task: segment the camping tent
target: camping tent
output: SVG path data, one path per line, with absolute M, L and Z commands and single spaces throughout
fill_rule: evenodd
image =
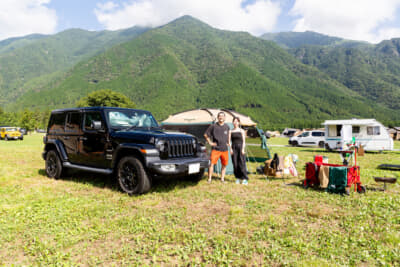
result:
M 205 108 L 201 109 L 197 109 L 189 110 L 178 113 L 171 115 L 165 120 L 161 124 L 162 128 L 168 130 L 172 130 L 189 133 L 195 136 L 204 142 L 204 134 L 206 130 L 209 126 L 217 121 L 217 116 L 220 111 L 224 112 L 226 116 L 226 122 L 232 129 L 232 121 L 234 117 L 239 117 L 241 122 L 242 127 L 253 127 L 257 125 L 251 118 L 245 115 L 241 114 L 237 112 L 226 109 L 220 109 Z
M 255 127 L 257 124 L 249 117 L 240 113 L 231 110 L 225 109 L 201 108 L 203 109 L 197 109 L 189 110 L 178 113 L 171 115 L 165 120 L 160 123 L 163 129 L 183 132 L 191 134 L 197 137 L 201 141 L 205 143 L 204 134 L 209 126 L 217 121 L 217 116 L 220 111 L 224 112 L 226 117 L 226 122 L 230 128 L 234 128 L 232 122 L 234 117 L 239 117 L 241 122 L 242 127 Z M 226 173 L 231 175 L 233 172 L 233 166 L 230 158 L 227 168 Z M 215 171 L 219 172 L 218 167 Z

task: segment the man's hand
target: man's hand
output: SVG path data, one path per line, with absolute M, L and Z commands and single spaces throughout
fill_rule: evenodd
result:
M 211 147 L 216 147 L 217 145 L 217 143 L 216 142 L 212 142 L 210 143 L 209 143 Z

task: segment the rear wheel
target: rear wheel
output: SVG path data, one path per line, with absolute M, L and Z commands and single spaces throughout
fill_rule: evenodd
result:
M 63 167 L 60 159 L 57 152 L 55 150 L 51 150 L 47 152 L 45 165 L 46 171 L 47 176 L 51 178 L 57 179 L 61 177 L 63 172 Z
M 145 170 L 141 161 L 134 157 L 124 157 L 119 161 L 117 169 L 117 177 L 119 186 L 122 191 L 130 195 L 137 194 L 142 194 L 147 192 L 151 189 L 151 184 L 148 176 Z
M 318 145 L 320 148 L 324 148 L 325 143 L 323 142 L 325 141 L 320 141 L 318 144 Z

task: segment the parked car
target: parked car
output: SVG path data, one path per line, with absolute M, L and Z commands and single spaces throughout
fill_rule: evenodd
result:
M 18 131 L 17 127 L 2 127 L 0 130 L 0 139 L 9 140 L 23 140 L 23 135 Z
M 165 132 L 160 129 L 157 122 L 149 111 L 133 109 L 105 107 L 96 107 L 92 108 L 77 108 L 56 110 L 52 111 L 44 141 L 45 145 L 43 155 L 47 176 L 57 179 L 62 176 L 67 169 L 74 169 L 105 174 L 111 174 L 115 176 L 121 190 L 129 194 L 138 194 L 148 192 L 151 187 L 151 178 L 155 176 L 186 176 L 194 180 L 198 180 L 202 178 L 205 170 L 208 166 L 208 158 L 206 154 L 206 147 L 200 143 L 194 136 L 188 134 Z
M 293 146 L 313 146 L 324 147 L 325 141 L 325 132 L 320 130 L 313 130 L 311 131 L 306 131 L 299 135 L 298 136 L 294 136 L 289 139 L 289 144 Z
M 22 135 L 26 135 L 27 134 L 27 130 L 24 128 L 20 128 L 18 129 L 19 131 Z

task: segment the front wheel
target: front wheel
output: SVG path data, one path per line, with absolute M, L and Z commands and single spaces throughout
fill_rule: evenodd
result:
M 298 142 L 296 141 L 292 141 L 292 146 L 296 147 L 297 145 L 298 147 Z
M 51 178 L 57 179 L 61 177 L 63 172 L 63 167 L 60 159 L 57 152 L 54 150 L 49 150 L 51 151 L 47 152 L 45 164 L 46 172 L 47 176 Z
M 318 144 L 318 145 L 320 148 L 324 148 L 325 143 L 323 142 L 325 141 L 320 141 Z
M 151 189 L 151 184 L 148 176 L 140 160 L 134 157 L 123 157 L 119 162 L 117 168 L 117 177 L 119 186 L 122 191 L 130 195 L 137 194 L 142 194 L 147 192 Z

